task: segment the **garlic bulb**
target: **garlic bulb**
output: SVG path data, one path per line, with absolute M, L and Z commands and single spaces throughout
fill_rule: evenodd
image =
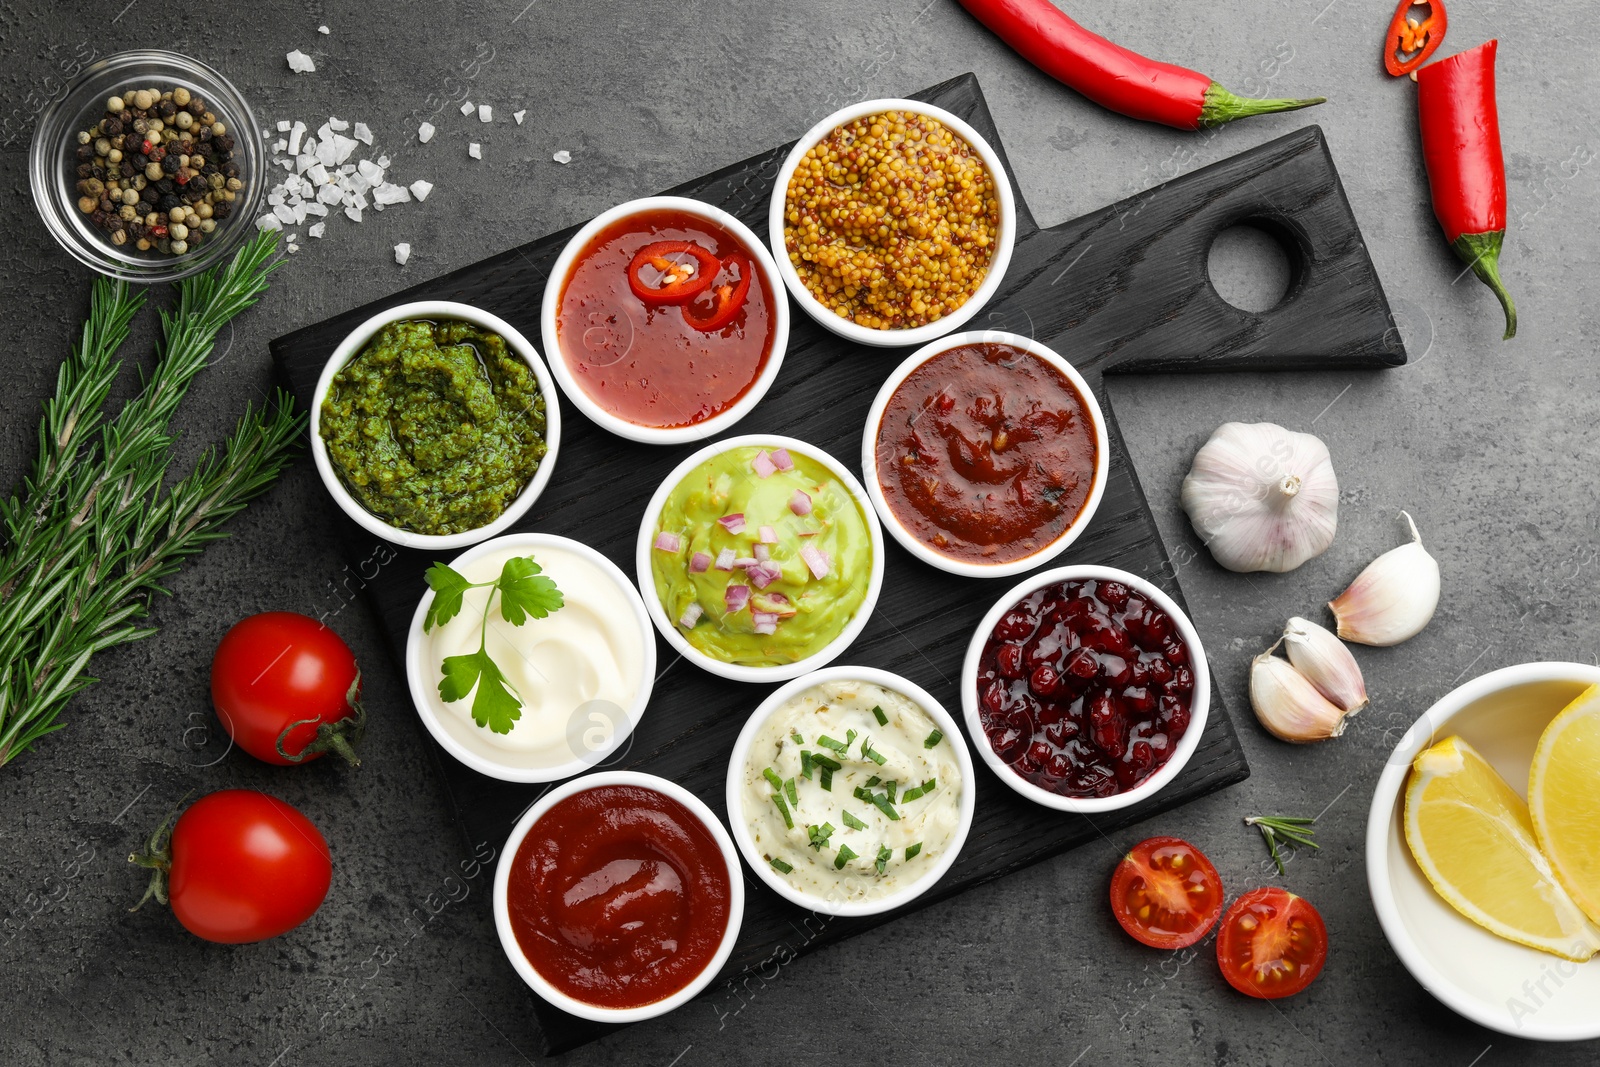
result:
M 1338 637 L 1324 627 L 1302 617 L 1293 617 L 1288 620 L 1282 638 L 1290 662 L 1319 692 L 1348 715 L 1357 712 L 1369 702 L 1362 674 L 1351 652 Z
M 1274 646 L 1253 659 L 1250 680 L 1250 697 L 1252 706 L 1261 724 L 1272 734 L 1282 740 L 1295 743 L 1307 743 L 1339 736 L 1343 732 L 1346 712 L 1325 698 L 1311 682 L 1286 660 L 1273 655 Z
M 1234 571 L 1290 571 L 1325 550 L 1335 537 L 1339 488 L 1327 448 L 1319 438 L 1270 423 L 1229 423 L 1221 425 L 1197 454 L 1182 486 L 1182 503 L 1196 531 L 1221 566 Z
M 1337 636 L 1349 641 L 1376 646 L 1396 645 L 1419 633 L 1431 620 L 1439 601 L 1441 584 L 1438 564 L 1422 545 L 1416 525 L 1409 514 L 1402 511 L 1413 538 L 1411 542 L 1386 552 L 1370 563 L 1342 594 L 1329 604 L 1337 620 Z

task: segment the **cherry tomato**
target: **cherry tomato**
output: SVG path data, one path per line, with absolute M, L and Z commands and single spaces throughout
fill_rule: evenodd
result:
M 1327 932 L 1321 916 L 1311 903 L 1280 888 L 1262 887 L 1243 894 L 1226 911 L 1217 941 L 1218 962 L 1224 976 L 1234 988 L 1254 998 L 1276 999 L 1292 995 L 1306 988 L 1319 974 L 1327 957 Z
M 242 749 L 259 759 L 281 766 L 317 759 L 331 749 L 357 763 L 352 747 L 364 731 L 365 717 L 359 701 L 360 674 L 352 652 L 338 635 L 315 619 L 292 612 L 268 612 L 246 618 L 233 626 L 218 646 L 211 668 L 212 701 L 225 730 Z
M 164 846 L 159 831 L 146 852 L 131 857 L 136 863 L 157 870 L 150 894 L 162 899 L 161 877 L 166 876 L 171 908 L 182 925 L 198 937 L 217 943 L 248 943 L 273 937 L 299 926 L 317 910 L 327 894 L 331 878 L 330 853 L 324 837 L 306 817 L 286 802 L 252 790 L 224 790 L 202 797 L 181 814 Z
M 1125 855 L 1115 870 L 1110 887 L 1111 907 L 1122 928 L 1136 940 L 1159 949 L 1187 948 L 1205 936 L 1221 913 L 1224 897 L 1220 876 L 1205 854 L 1188 842 L 1172 837 L 1156 837 L 1141 842 Z

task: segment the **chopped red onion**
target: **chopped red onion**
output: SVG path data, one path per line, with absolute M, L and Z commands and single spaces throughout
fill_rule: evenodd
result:
M 770 560 L 770 549 L 768 545 L 763 543 L 755 543 L 753 550 L 754 555 L 758 562 L 766 562 Z
M 794 465 L 791 456 L 785 448 L 779 448 L 771 452 L 771 458 L 776 470 L 786 472 L 792 470 Z
M 658 535 L 654 543 L 655 549 L 671 553 L 679 552 L 682 547 L 682 541 L 678 534 L 662 530 Z
M 800 555 L 816 579 L 821 579 L 827 576 L 831 570 L 831 561 L 826 551 L 807 545 L 800 550 Z
M 805 516 L 810 514 L 812 510 L 812 497 L 802 490 L 796 489 L 792 495 L 789 504 L 790 509 L 796 516 Z
M 769 525 L 763 525 L 759 527 L 758 533 L 760 542 L 766 544 L 773 544 L 777 543 L 778 538 L 774 527 Z
M 745 518 L 743 513 L 734 513 L 720 517 L 718 521 L 729 533 L 738 534 L 743 532 L 745 528 Z
M 749 586 L 742 584 L 729 584 L 725 590 L 725 603 L 728 614 L 735 613 L 743 609 L 748 602 L 750 591 Z
M 775 614 L 769 613 L 751 613 L 755 624 L 754 629 L 755 634 L 770 635 L 776 632 L 779 617 Z
M 724 571 L 730 571 L 734 569 L 736 557 L 736 553 L 734 549 L 730 548 L 725 548 L 718 555 L 715 561 L 714 565 L 716 569 Z
M 779 469 L 769 456 L 767 450 L 761 450 L 756 455 L 752 464 L 754 470 L 758 477 L 764 479 L 769 477 Z
M 750 557 L 738 557 L 733 562 L 734 567 L 741 569 L 747 569 L 756 565 L 761 561 L 752 556 Z
M 690 573 L 703 573 L 708 570 L 712 562 L 712 557 L 707 553 L 700 551 L 696 551 L 692 556 L 689 563 L 688 569 Z
M 686 629 L 693 628 L 703 614 L 703 607 L 697 602 L 691 602 L 680 617 L 678 621 L 679 625 Z
M 782 576 L 782 569 L 776 562 L 758 562 L 747 570 L 746 574 L 751 583 L 758 589 L 764 589 Z

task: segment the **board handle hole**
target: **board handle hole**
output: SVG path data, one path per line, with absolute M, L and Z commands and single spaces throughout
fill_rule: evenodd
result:
M 1304 254 L 1299 242 L 1283 223 L 1269 218 L 1247 218 L 1220 230 L 1215 236 L 1208 252 L 1207 269 L 1212 286 L 1225 302 L 1243 311 L 1257 313 L 1269 311 L 1283 303 L 1297 288 L 1304 272 Z

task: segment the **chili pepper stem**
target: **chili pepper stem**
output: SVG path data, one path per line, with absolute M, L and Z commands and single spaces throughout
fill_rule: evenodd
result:
M 1468 264 L 1473 273 L 1492 290 L 1502 306 L 1507 326 L 1502 340 L 1509 340 L 1515 336 L 1517 328 L 1517 315 L 1514 301 L 1503 283 L 1498 270 L 1498 259 L 1503 245 L 1504 231 L 1492 231 L 1484 233 L 1463 234 L 1454 241 L 1452 246 L 1459 257 Z
M 1325 97 L 1294 99 L 1256 99 L 1238 96 L 1216 82 L 1212 82 L 1205 93 L 1198 128 L 1207 129 L 1245 117 L 1296 110 L 1317 105 L 1326 101 Z

